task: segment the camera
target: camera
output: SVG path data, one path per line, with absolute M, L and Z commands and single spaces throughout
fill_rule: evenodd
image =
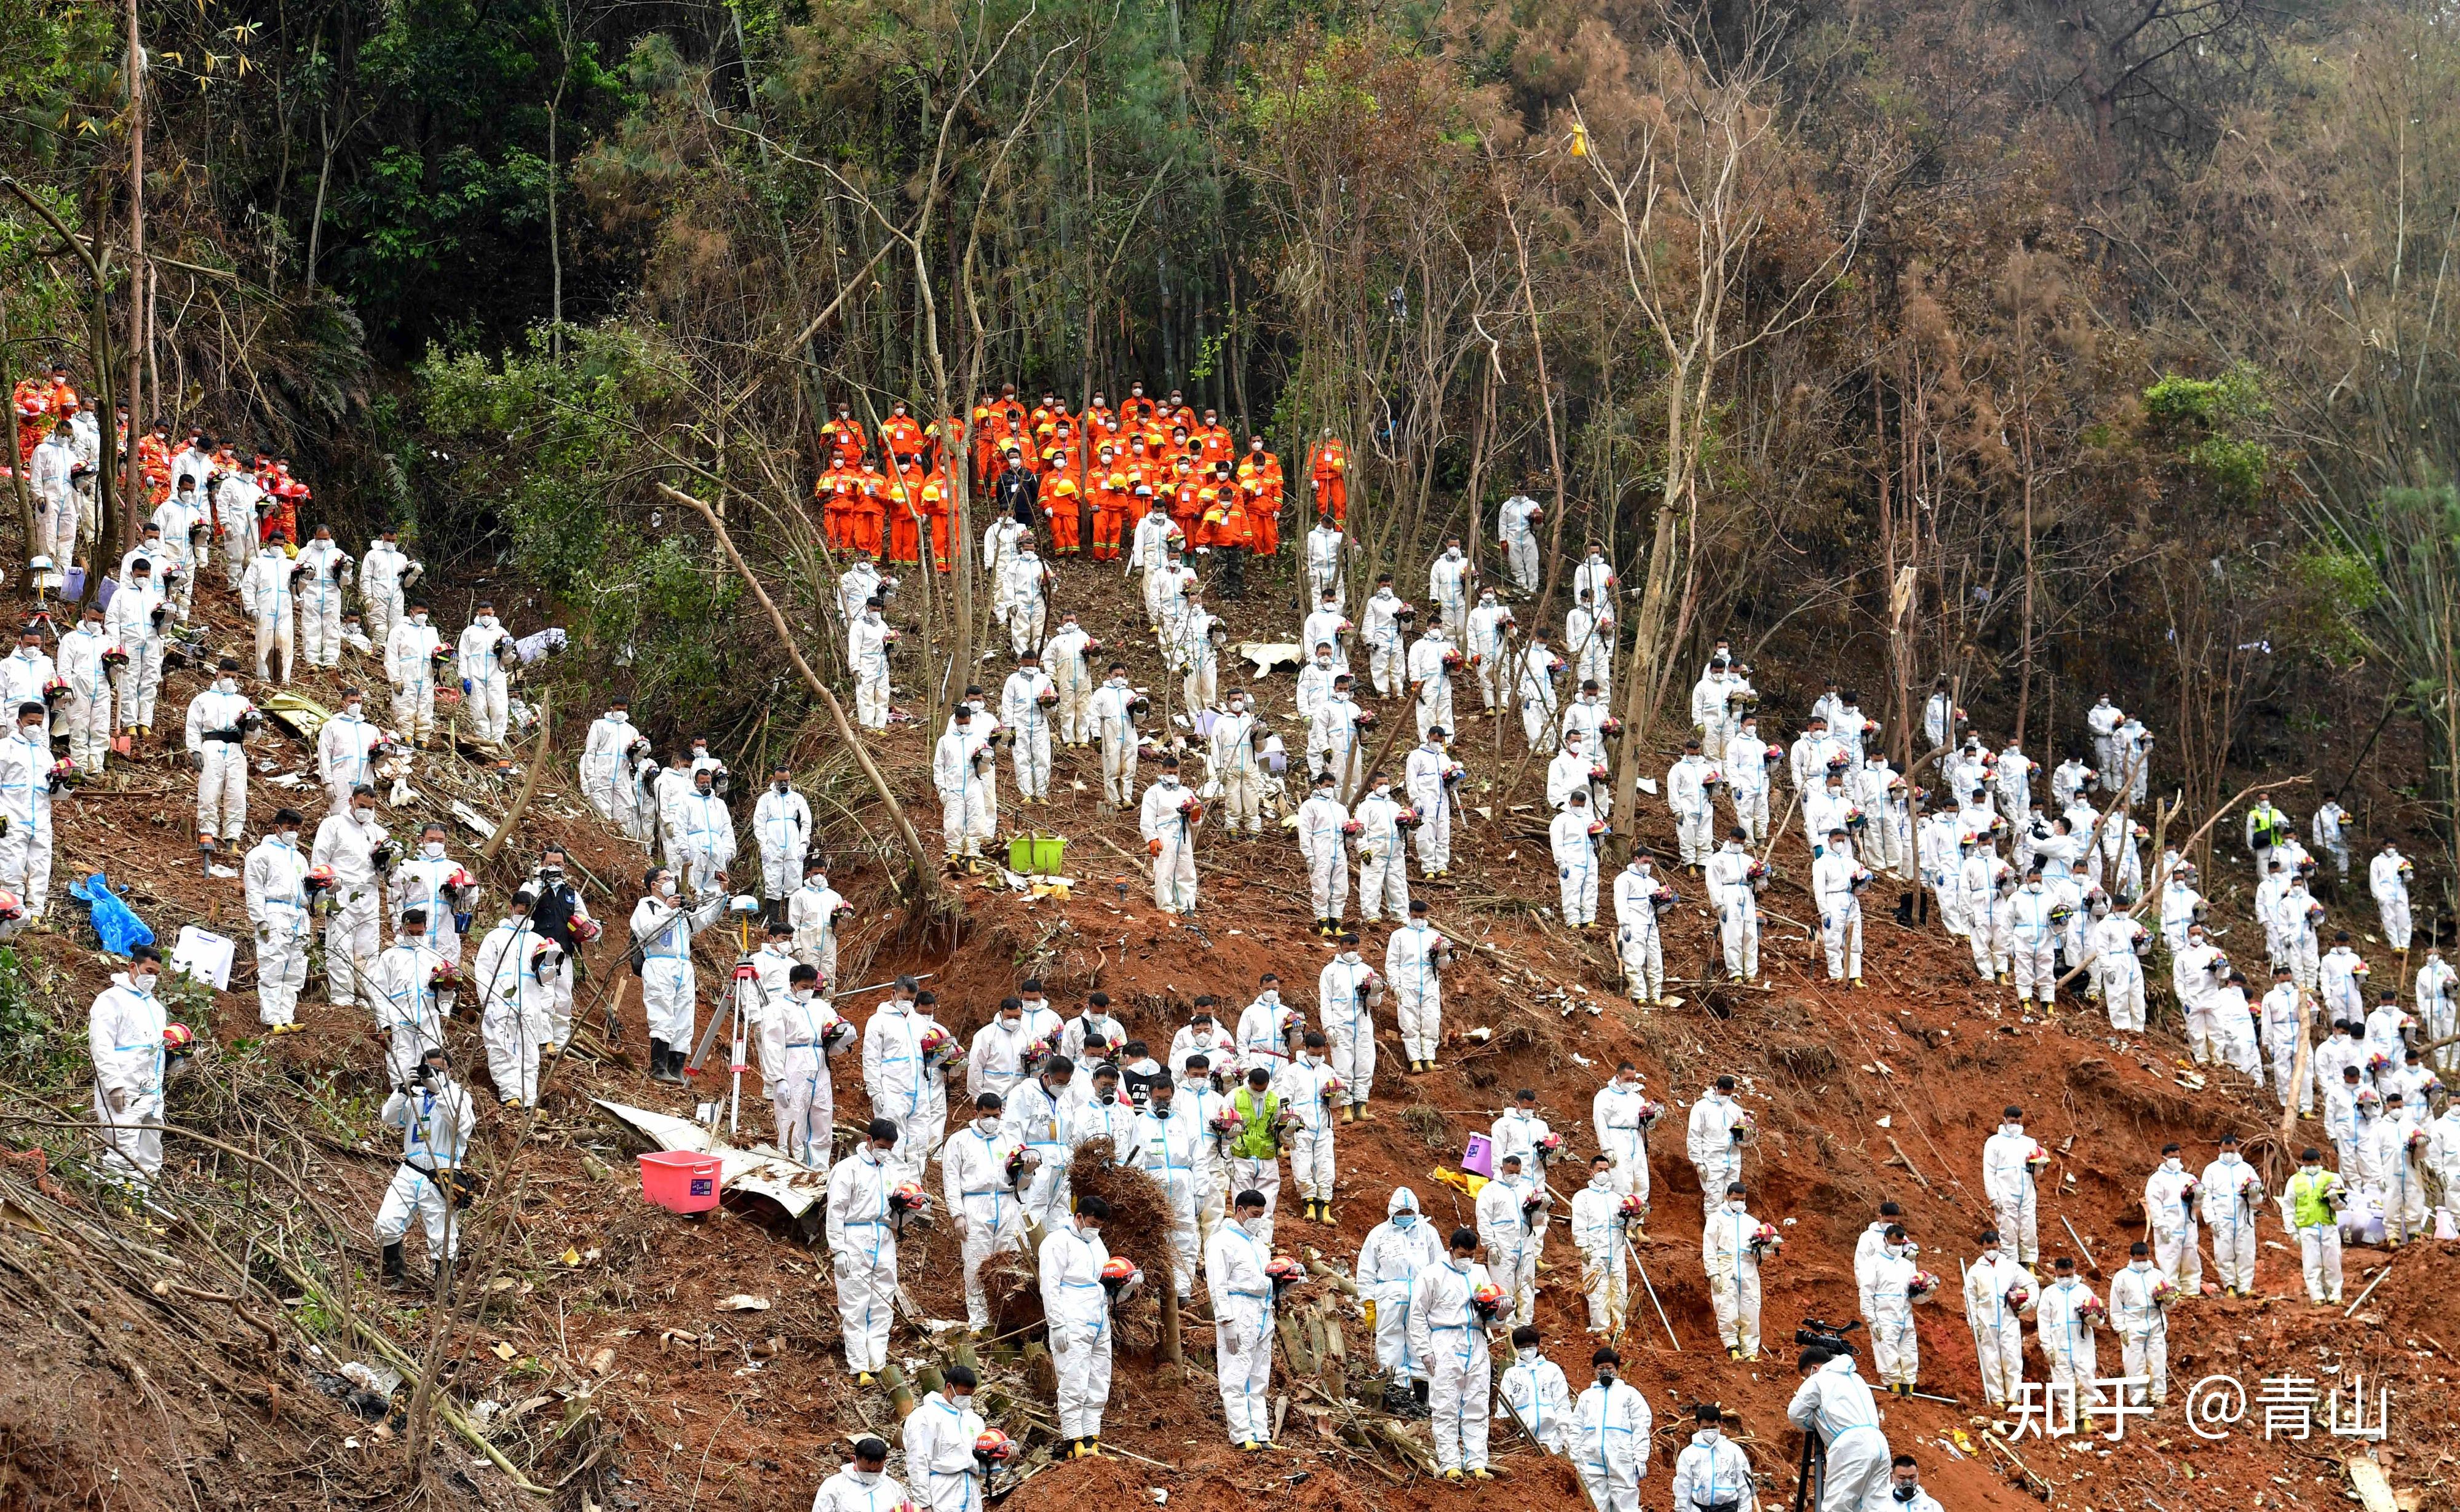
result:
M 1843 1336 L 1863 1327 L 1861 1320 L 1856 1320 L 1840 1327 L 1830 1325 L 1814 1317 L 1805 1317 L 1794 1332 L 1793 1340 L 1798 1346 L 1823 1348 L 1835 1354 L 1856 1355 L 1856 1348 Z

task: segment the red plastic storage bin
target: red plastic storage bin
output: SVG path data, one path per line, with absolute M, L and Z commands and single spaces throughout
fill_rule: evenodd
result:
M 639 1157 L 644 1195 L 647 1202 L 685 1215 L 706 1211 L 718 1207 L 722 1164 L 717 1157 L 690 1151 L 649 1152 Z

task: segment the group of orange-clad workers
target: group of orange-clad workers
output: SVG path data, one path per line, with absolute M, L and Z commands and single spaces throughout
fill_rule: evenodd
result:
M 1010 383 L 980 398 L 968 422 L 950 417 L 923 426 L 900 400 L 880 423 L 876 452 L 866 427 L 841 400 L 822 430 L 826 465 L 816 485 L 829 541 L 839 549 L 881 555 L 894 563 L 917 563 L 926 519 L 936 565 L 947 570 L 953 490 L 946 465 L 970 440 L 971 484 L 977 494 L 1030 523 L 1047 525 L 1053 556 L 1115 560 L 1134 523 L 1157 497 L 1192 544 L 1269 556 L 1278 551 L 1285 485 L 1281 462 L 1257 434 L 1241 456 L 1232 434 L 1209 408 L 1199 414 L 1175 390 L 1158 402 L 1138 382 L 1115 410 L 1099 392 L 1072 415 L 1050 390 L 1029 410 Z M 1316 509 L 1338 524 L 1346 522 L 1347 456 L 1338 438 L 1325 435 L 1308 460 Z
M 265 494 L 265 509 L 250 526 L 260 541 L 278 529 L 294 555 L 299 538 L 298 509 L 312 494 L 308 484 L 291 475 L 289 460 L 256 452 L 252 461 L 244 460 L 230 445 L 216 443 L 195 427 L 176 444 L 166 424 L 159 419 L 138 437 L 138 461 L 150 506 L 160 506 L 171 494 L 177 459 L 193 452 L 210 459 L 210 473 L 248 475 Z M 85 406 L 70 380 L 68 365 L 54 362 L 48 374 L 18 379 L 11 394 L 16 422 L 19 468 L 29 467 L 33 451 L 63 418 L 74 421 Z M 117 409 L 115 437 L 123 443 L 130 418 L 125 407 Z M 216 521 L 215 536 L 225 535 L 223 522 Z

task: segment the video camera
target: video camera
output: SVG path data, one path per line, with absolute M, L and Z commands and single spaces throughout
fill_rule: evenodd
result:
M 1799 1346 L 1824 1348 L 1833 1354 L 1851 1356 L 1858 1354 L 1856 1347 L 1843 1336 L 1862 1328 L 1864 1324 L 1858 1319 L 1840 1327 L 1830 1325 L 1814 1317 L 1806 1317 L 1800 1322 L 1792 1339 Z

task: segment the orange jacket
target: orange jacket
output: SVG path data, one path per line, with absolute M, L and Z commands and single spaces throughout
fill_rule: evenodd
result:
M 919 457 L 924 450 L 925 438 L 922 428 L 911 416 L 892 416 L 881 423 L 880 431 L 883 450 L 901 464 L 905 459 Z
M 1325 481 L 1342 477 L 1347 468 L 1346 449 L 1338 438 L 1331 438 L 1325 441 L 1311 455 L 1311 477 L 1316 480 Z
M 829 421 L 821 427 L 821 434 L 833 461 L 841 466 L 858 461 L 864 453 L 867 443 L 866 432 L 860 421 L 849 416 Z

